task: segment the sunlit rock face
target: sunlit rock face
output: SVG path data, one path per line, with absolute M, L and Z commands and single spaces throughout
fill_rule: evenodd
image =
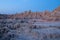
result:
M 60 11 L 60 6 L 56 8 L 53 12 L 56 11 Z
M 60 21 L 60 6 L 51 12 L 47 10 L 43 12 L 32 12 L 31 10 L 20 13 L 17 13 L 13 15 L 4 15 L 0 14 L 0 20 L 1 18 L 14 19 L 40 19 L 48 21 Z
M 60 7 L 57 8 L 53 11 L 52 12 L 48 11 L 40 12 L 32 12 L 31 10 L 23 12 L 24 13 L 19 13 L 12 15 L 0 14 L 0 40 L 60 40 Z

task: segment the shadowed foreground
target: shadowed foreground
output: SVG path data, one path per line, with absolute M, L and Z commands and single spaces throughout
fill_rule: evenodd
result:
M 29 22 L 29 20 L 25 21 L 26 19 L 19 19 L 19 20 L 16 20 L 16 19 L 2 19 L 0 20 L 0 40 L 60 40 L 60 25 L 59 26 L 56 26 L 56 25 L 59 25 L 57 24 L 54 26 L 54 21 L 52 25 L 49 25 L 51 22 L 48 22 L 49 23 L 48 25 L 47 24 L 43 24 L 43 25 L 40 24 L 40 25 L 37 25 L 36 22 Z M 60 24 L 60 22 L 55 22 Z M 44 23 L 44 22 L 41 22 L 41 23 Z M 44 25 L 46 25 L 45 27 Z M 46 23 L 46 22 L 45 22 Z M 35 23 L 35 24 L 34 24 Z M 49 25 L 49 26 L 48 25 Z

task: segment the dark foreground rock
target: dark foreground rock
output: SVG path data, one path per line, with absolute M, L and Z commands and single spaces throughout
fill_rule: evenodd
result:
M 0 19 L 0 40 L 60 40 L 60 26 L 56 26 L 57 24 L 54 26 L 53 25 L 50 25 L 50 26 L 42 26 L 45 25 L 43 21 L 43 25 L 36 25 L 34 23 L 36 23 L 36 22 L 29 22 L 30 20 L 26 20 L 26 19 L 24 20 L 24 19 L 18 19 L 17 21 L 16 19 L 6 19 L 4 20 L 4 19 Z M 26 21 L 25 21 L 26 20 Z

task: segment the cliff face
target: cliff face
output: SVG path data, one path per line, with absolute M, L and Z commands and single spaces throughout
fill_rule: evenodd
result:
M 30 18 L 28 19 L 33 18 L 37 18 L 41 17 L 41 13 L 39 12 L 30 12 L 30 14 L 27 10 L 27 12 L 15 14 L 14 15 L 10 15 L 10 18 L 14 18 L 12 19 L 17 18 Z
M 46 20 L 50 21 L 48 20 L 53 21 L 51 20 L 56 21 L 60 21 L 60 6 L 51 12 L 47 11 L 43 12 L 31 12 L 31 10 L 23 12 L 24 13 L 19 13 L 12 15 L 0 15 L 0 18 L 4 18 L 11 19 L 21 19 L 19 18 L 25 19 L 23 18 L 28 19 L 41 19 L 39 18 Z

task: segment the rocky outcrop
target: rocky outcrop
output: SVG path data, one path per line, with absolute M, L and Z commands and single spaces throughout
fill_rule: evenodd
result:
M 60 21 L 60 5 L 59 7 L 55 9 L 55 10 L 51 12 L 47 11 L 41 12 L 32 12 L 31 10 L 20 13 L 18 13 L 11 15 L 6 15 L 0 14 L 0 19 L 3 19 L 1 18 L 6 19 L 6 18 L 9 19 L 40 19 L 48 21 Z

